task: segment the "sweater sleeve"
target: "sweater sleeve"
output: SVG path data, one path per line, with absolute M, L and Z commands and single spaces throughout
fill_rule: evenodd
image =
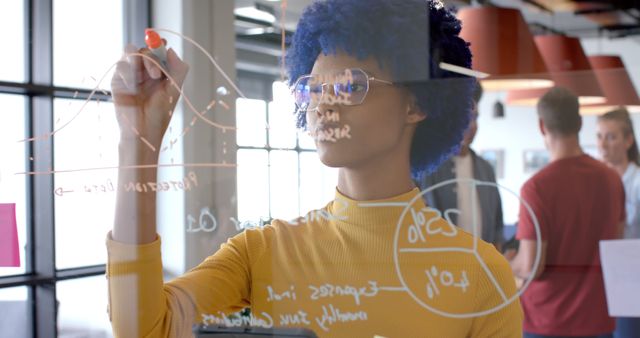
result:
M 168 283 L 163 283 L 160 239 L 146 245 L 128 245 L 113 241 L 109 236 L 107 240 L 108 258 L 107 276 L 109 283 L 109 312 L 115 337 L 192 337 L 192 325 L 201 321 L 202 315 L 209 313 L 237 311 L 249 305 L 250 285 L 249 262 L 244 232 L 222 245 L 221 249 L 198 266 L 184 275 Z

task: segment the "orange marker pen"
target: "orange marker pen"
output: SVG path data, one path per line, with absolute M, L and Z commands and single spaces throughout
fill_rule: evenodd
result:
M 159 59 L 163 67 L 167 70 L 167 54 L 165 46 L 159 34 L 152 29 L 148 28 L 145 31 L 145 42 L 150 51 Z

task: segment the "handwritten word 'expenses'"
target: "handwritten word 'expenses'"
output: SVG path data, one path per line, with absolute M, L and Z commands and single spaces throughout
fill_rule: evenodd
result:
M 440 271 L 434 266 L 432 266 L 431 269 L 424 270 L 428 280 L 426 287 L 427 296 L 431 299 L 435 297 L 440 294 L 440 288 L 437 286 L 439 285 L 443 287 L 456 287 L 461 289 L 464 294 L 469 286 L 469 283 L 466 271 L 461 271 L 461 276 L 457 284 L 454 279 L 454 275 L 450 272 L 444 270 Z
M 313 300 L 317 300 L 321 298 L 332 298 L 338 296 L 349 296 L 353 297 L 356 305 L 360 305 L 360 297 L 375 297 L 379 291 L 376 281 L 368 281 L 369 285 L 359 288 L 349 285 L 345 285 L 343 286 L 339 285 L 325 284 L 318 286 L 309 285 L 309 289 L 313 292 L 310 297 Z
M 144 183 L 138 182 L 130 182 L 124 185 L 125 191 L 128 192 L 145 192 L 143 193 L 152 192 L 166 192 L 171 190 L 176 191 L 184 190 L 185 191 L 190 191 L 192 188 L 192 186 L 197 187 L 198 183 L 197 175 L 193 172 L 189 172 L 187 176 L 180 181 L 173 181 L 151 182 Z

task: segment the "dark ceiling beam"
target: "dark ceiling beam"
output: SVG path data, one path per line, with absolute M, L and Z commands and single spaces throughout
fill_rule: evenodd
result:
M 602 26 L 599 31 L 607 31 L 610 38 L 622 38 L 635 35 L 640 35 L 640 24 L 620 24 L 616 25 L 612 25 Z
M 606 7 L 614 7 L 623 10 L 640 9 L 640 0 L 571 0 L 576 3 L 593 4 L 598 4 L 602 5 Z
M 580 15 L 599 14 L 608 13 L 613 12 L 621 10 L 619 9 L 614 7 L 610 7 L 606 8 L 602 7 L 604 8 L 594 8 L 582 9 L 574 11 L 574 15 Z
M 252 18 L 244 16 L 239 15 L 235 15 L 235 20 L 249 23 L 263 26 L 268 27 L 272 27 L 272 23 L 271 23 L 267 21 L 259 20 Z

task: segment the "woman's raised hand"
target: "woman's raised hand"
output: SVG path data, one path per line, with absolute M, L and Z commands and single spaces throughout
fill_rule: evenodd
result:
M 137 148 L 138 156 L 155 153 L 156 159 L 164 135 L 180 95 L 180 90 L 190 67 L 180 59 L 173 49 L 168 49 L 165 73 L 160 68 L 162 64 L 147 48 L 138 49 L 132 45 L 128 45 L 122 58 L 118 63 L 111 85 L 116 114 L 121 133 L 121 146 Z

